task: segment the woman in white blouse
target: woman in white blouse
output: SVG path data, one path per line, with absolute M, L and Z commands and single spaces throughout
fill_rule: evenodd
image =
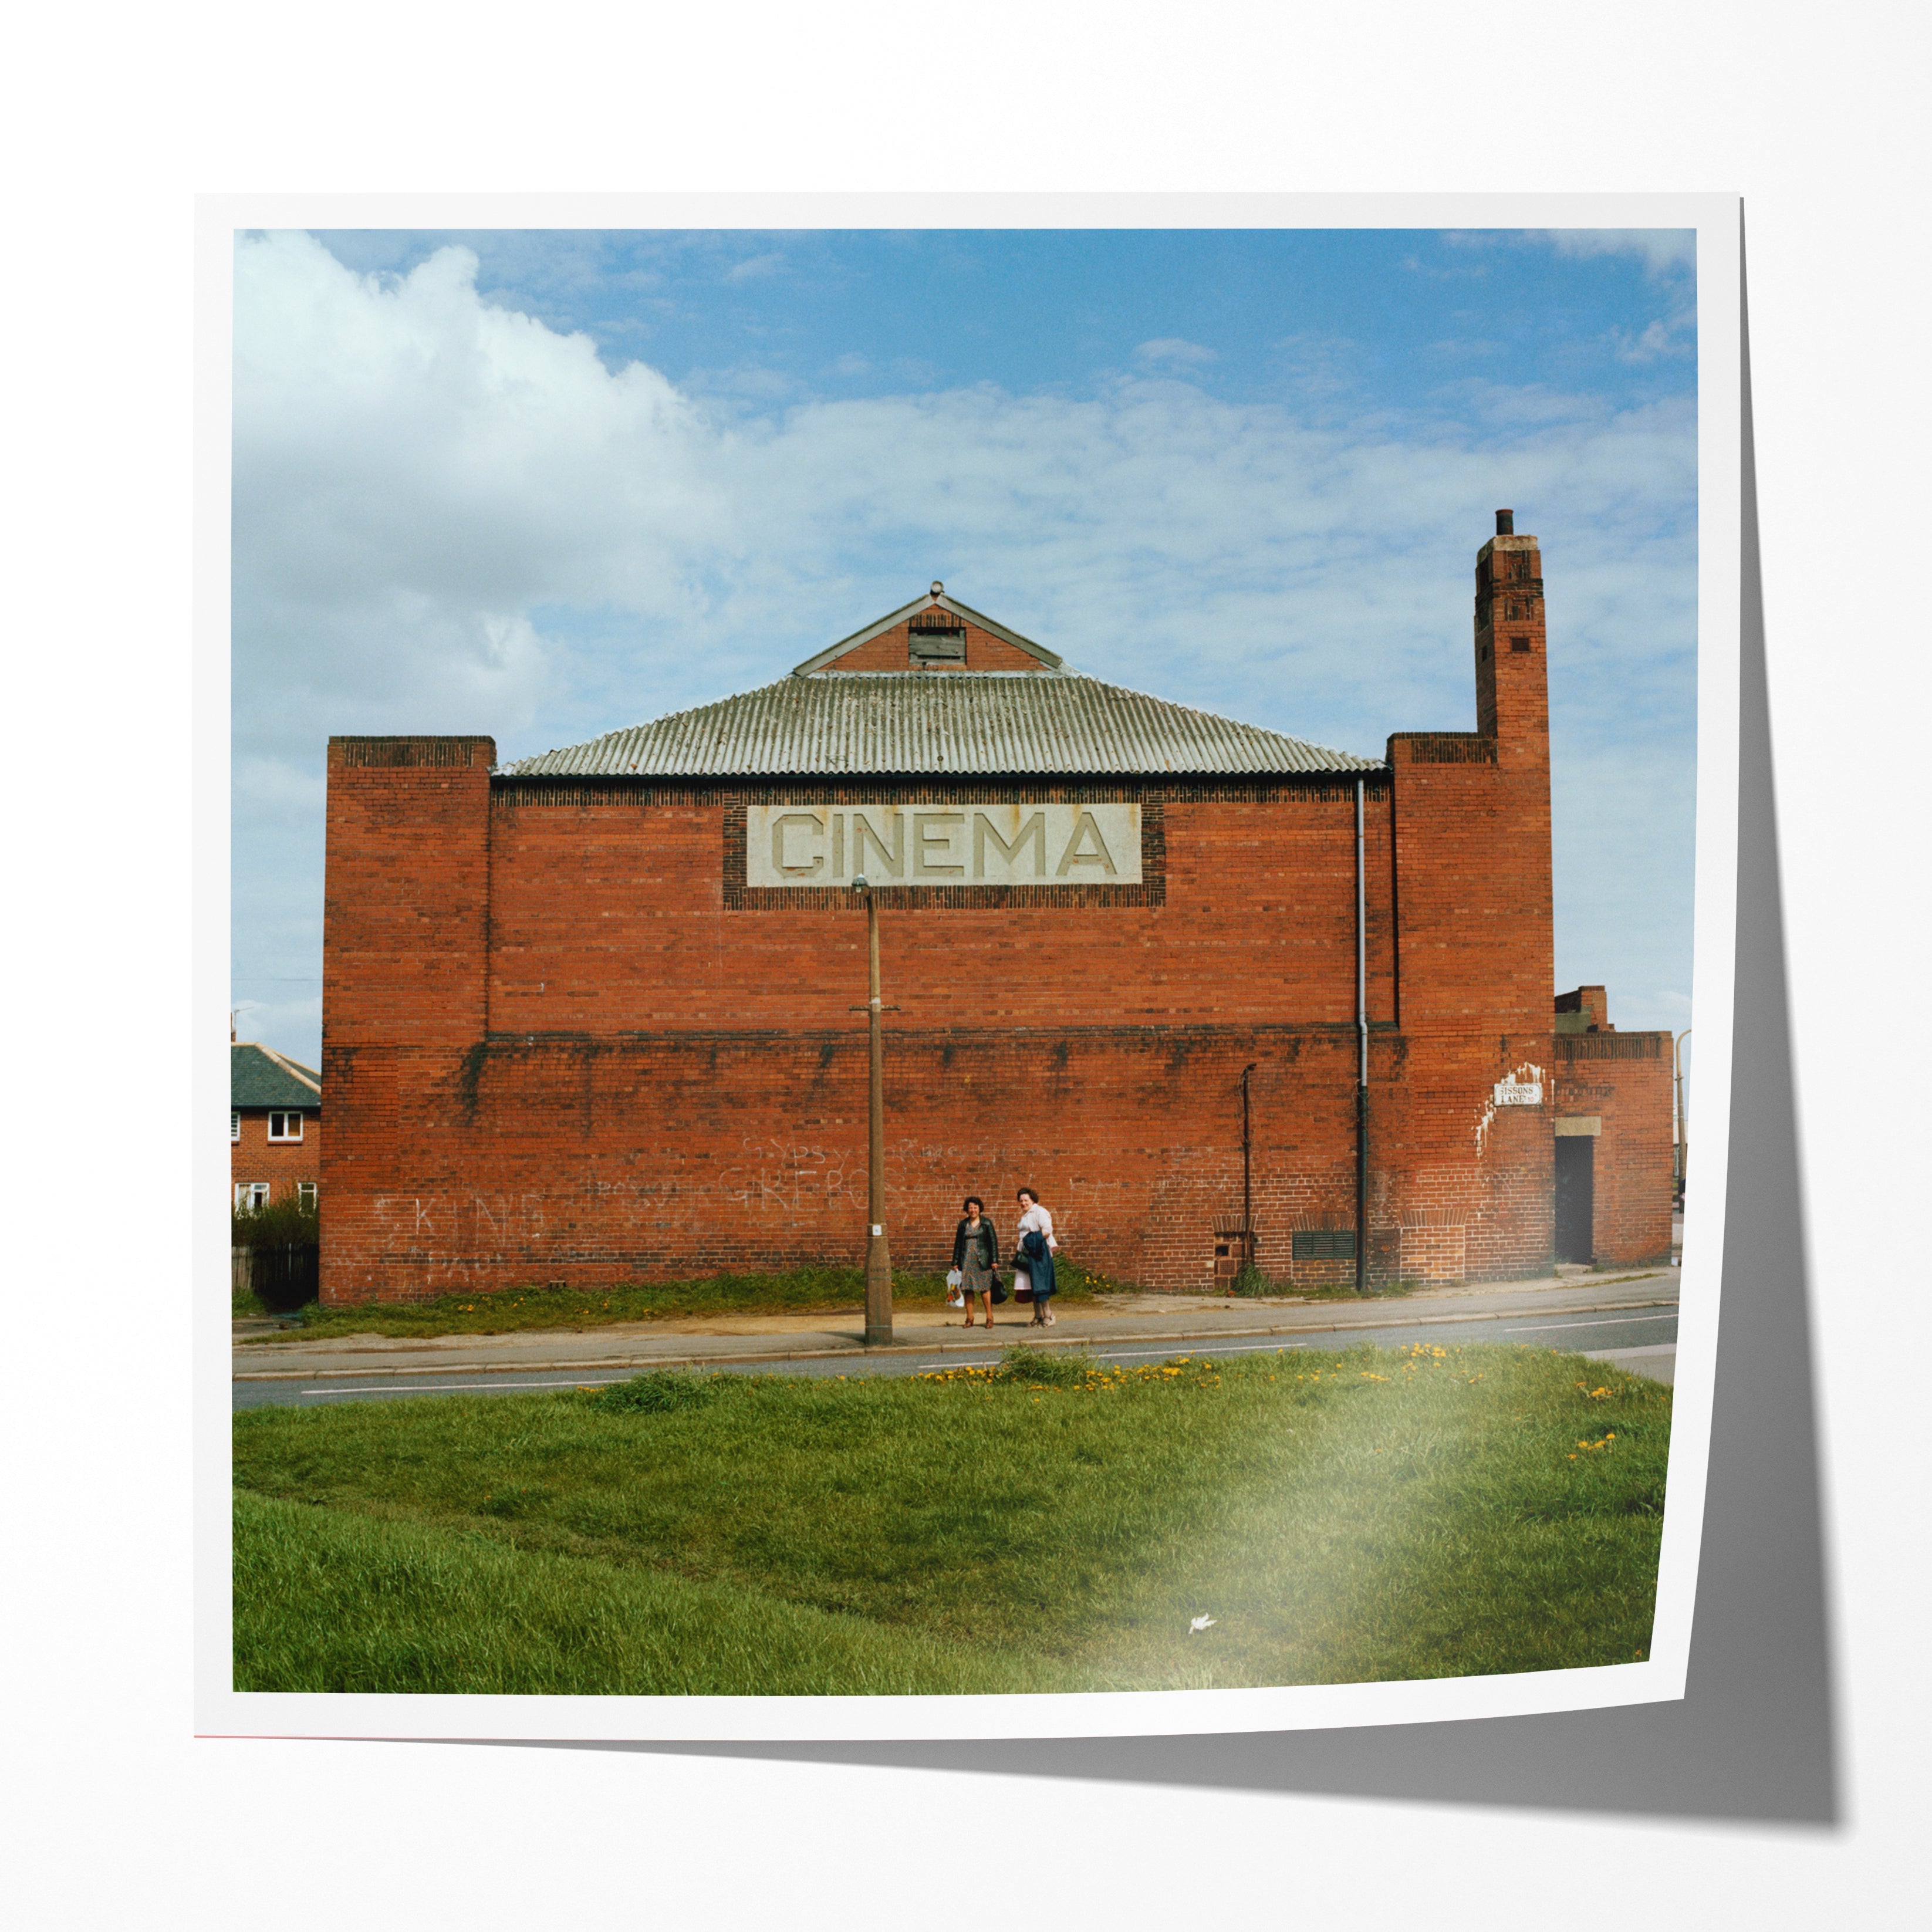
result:
M 1040 1203 L 1031 1188 L 1022 1187 L 1017 1191 L 1017 1198 L 1021 1210 L 1016 1240 L 1022 1239 L 1028 1232 L 1036 1232 L 1042 1237 L 1050 1252 L 1058 1249 L 1051 1213 Z M 1050 1307 L 1050 1288 L 1047 1297 L 1035 1298 L 1034 1322 L 1040 1325 L 1052 1325 L 1055 1319 Z

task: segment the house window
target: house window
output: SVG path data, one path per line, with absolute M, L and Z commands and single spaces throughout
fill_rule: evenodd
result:
M 303 1181 L 297 1183 L 297 1190 L 299 1205 L 304 1210 L 312 1210 L 316 1206 L 317 1192 L 317 1184 L 311 1181 Z
M 238 1210 L 252 1210 L 266 1208 L 268 1202 L 270 1187 L 267 1182 L 236 1184 L 234 1189 L 235 1206 Z
M 238 1143 L 241 1138 L 241 1117 L 238 1110 L 231 1110 L 231 1142 Z
M 268 1116 L 268 1138 L 271 1142 L 295 1142 L 302 1141 L 303 1117 L 300 1112 L 272 1112 Z

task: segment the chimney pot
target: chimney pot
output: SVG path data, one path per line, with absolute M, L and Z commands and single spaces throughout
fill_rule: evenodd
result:
M 1496 534 L 1500 536 L 1514 535 L 1513 508 L 1498 508 L 1496 512 Z

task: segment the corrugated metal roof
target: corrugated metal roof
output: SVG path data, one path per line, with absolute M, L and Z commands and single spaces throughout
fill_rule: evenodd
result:
M 949 671 L 792 676 L 752 692 L 502 766 L 508 776 L 754 776 L 797 774 L 1261 774 L 1374 770 L 1382 761 L 1362 758 L 1081 676 Z
M 256 1043 L 239 1042 L 231 1045 L 231 1107 L 304 1108 L 313 1110 L 320 1107 L 320 1076 L 314 1070 Z

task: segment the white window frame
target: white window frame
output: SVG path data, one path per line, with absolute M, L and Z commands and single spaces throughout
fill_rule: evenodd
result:
M 231 1143 L 238 1143 L 241 1139 L 241 1114 L 238 1109 L 231 1109 Z
M 296 1186 L 298 1205 L 305 1208 L 314 1207 L 316 1204 L 318 1184 L 314 1181 L 297 1181 Z
M 244 1182 L 234 1184 L 235 1207 L 237 1210 L 250 1209 L 266 1206 L 269 1202 L 271 1184 L 266 1181 Z
M 274 1110 L 268 1114 L 268 1138 L 272 1144 L 280 1144 L 299 1143 L 303 1138 L 304 1116 L 299 1110 Z M 286 1130 L 292 1121 L 294 1127 L 292 1133 Z M 278 1122 L 283 1131 L 277 1131 Z

